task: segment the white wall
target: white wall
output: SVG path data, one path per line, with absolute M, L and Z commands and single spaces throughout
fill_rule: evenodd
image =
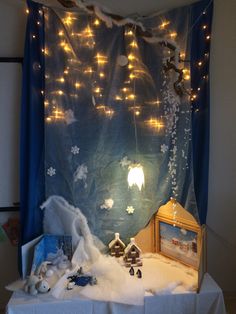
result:
M 235 61 L 236 51 L 236 0 L 215 0 L 215 9 L 212 40 L 211 71 L 211 126 L 210 159 L 209 202 L 208 224 L 213 231 L 208 233 L 208 270 L 225 291 L 235 292 L 236 274 L 235 270 L 236 260 L 236 207 L 234 198 L 236 183 L 236 168 L 234 158 L 236 151 L 236 124 L 234 120 L 236 116 L 236 92 L 235 75 L 236 65 Z M 25 17 L 22 0 L 0 0 L 0 56 L 23 56 Z M 163 8 L 164 2 L 167 7 L 171 2 L 178 5 L 188 0 L 162 1 L 150 0 L 146 1 L 142 0 L 129 0 L 120 1 L 114 0 L 100 0 L 109 5 L 117 13 L 146 13 Z M 15 135 L 14 139 L 10 135 L 6 136 L 5 141 L 0 147 L 0 151 L 9 150 L 9 158 L 14 145 L 9 149 L 9 142 L 17 143 L 18 130 L 13 124 Z M 5 254 L 6 250 L 13 249 L 0 245 L 0 255 Z M 0 101 L 0 112 L 4 111 L 5 102 Z M 15 107 L 17 113 L 19 104 L 17 100 L 13 100 Z M 7 93 L 12 94 L 11 84 L 6 89 Z M 12 182 L 12 189 L 18 186 L 18 182 Z M 18 157 L 14 155 L 15 159 L 10 162 L 15 163 Z M 0 269 L 3 264 L 0 260 Z M 16 267 L 13 261 L 12 268 Z
M 21 81 L 21 65 L 12 63 L 0 63 L 0 207 L 5 207 L 12 206 L 12 202 L 19 201 L 19 121 Z M 0 0 L 0 57 L 19 57 L 23 56 L 25 21 L 24 2 L 16 0 Z M 5 241 L 0 242 L 0 312 L 4 307 L 11 294 L 11 293 L 5 290 L 4 286 L 18 278 L 17 263 L 17 257 L 18 251 L 17 247 L 13 246 L 7 238 Z M 18 213 L 9 213 L 5 212 L 0 214 L 0 225 L 4 224 L 11 217 L 16 217 Z
M 236 157 L 236 81 L 236 0 L 215 0 L 215 8 L 212 39 L 211 64 L 210 76 L 211 80 L 211 112 L 210 159 L 209 188 L 209 195 L 207 223 L 211 229 L 208 233 L 208 268 L 210 272 L 226 292 L 236 292 L 236 274 L 235 270 L 236 264 Z

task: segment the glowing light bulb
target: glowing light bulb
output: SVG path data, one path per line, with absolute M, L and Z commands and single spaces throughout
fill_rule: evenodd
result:
M 105 112 L 106 116 L 108 116 L 109 118 L 113 118 L 112 117 L 114 114 L 114 110 L 110 108 L 108 109 L 106 109 Z
M 137 42 L 134 40 L 133 40 L 130 45 L 130 46 L 134 48 L 138 48 Z
M 65 35 L 64 34 L 64 32 L 63 31 L 59 31 L 58 35 L 61 36 Z
M 115 100 L 119 101 L 123 99 L 118 95 L 116 95 L 115 98 Z
M 202 65 L 202 61 L 199 61 L 198 64 L 199 67 L 203 66 Z
M 163 21 L 161 25 L 159 25 L 159 28 L 163 30 L 163 29 L 167 28 L 165 27 L 167 26 L 171 23 L 168 21 Z
M 143 186 L 144 186 L 145 180 L 144 176 L 143 167 L 138 163 L 134 163 L 129 166 L 129 171 L 127 179 L 129 187 L 135 186 L 135 185 L 139 188 L 140 192 Z
M 173 32 L 168 35 L 173 39 L 175 39 L 177 35 L 177 33 L 175 32 Z
M 183 71 L 183 76 L 184 80 L 190 80 L 190 73 L 189 69 L 184 68 Z
M 67 44 L 65 44 L 63 48 L 65 52 L 71 52 L 72 51 L 69 45 Z
M 197 96 L 196 94 L 192 94 L 191 99 L 192 101 L 196 100 Z
M 103 105 L 97 105 L 96 108 L 98 110 L 104 110 L 105 112 L 105 106 Z
M 95 19 L 94 24 L 95 26 L 99 26 L 100 25 L 100 21 L 97 19 Z
M 128 99 L 130 100 L 134 100 L 135 99 L 135 95 L 134 94 L 130 94 L 129 96 L 128 94 Z
M 205 30 L 207 27 L 207 25 L 203 25 L 202 28 Z
M 206 38 L 208 41 L 210 39 L 210 35 L 207 35 Z
M 104 78 L 105 76 L 106 75 L 102 72 L 99 73 L 100 78 Z
M 145 121 L 146 125 L 152 129 L 158 132 L 163 129 L 165 125 L 164 124 L 161 120 L 154 118 L 151 117 L 151 118 Z
M 100 93 L 101 92 L 101 88 L 100 87 L 96 87 L 94 90 L 95 93 Z
M 26 14 L 29 14 L 30 10 L 29 12 L 29 9 L 27 9 L 25 10 Z
M 128 56 L 128 59 L 131 61 L 135 59 L 135 57 L 131 52 Z
M 86 38 L 93 37 L 93 32 L 89 25 L 84 29 L 83 33 L 82 31 L 82 36 Z
M 125 35 L 129 36 L 133 36 L 134 35 L 133 31 L 129 30 L 130 31 L 125 32 Z
M 65 25 L 70 26 L 72 23 L 72 18 L 70 15 L 68 16 L 67 17 L 63 19 L 64 24 L 67 24 Z
M 107 63 L 107 57 L 98 53 L 97 54 L 95 57 L 97 60 L 98 65 L 105 65 L 103 64 Z
M 185 59 L 185 55 L 186 56 L 184 52 L 181 52 L 180 54 L 180 58 L 183 59 Z
M 76 81 L 75 86 L 77 89 L 81 88 L 82 84 L 81 86 L 81 83 L 77 82 Z
M 131 80 L 135 78 L 136 77 L 132 72 L 129 76 L 129 77 Z
M 66 82 L 64 81 L 66 80 L 62 77 L 56 80 L 62 83 Z
M 84 72 L 85 74 L 89 74 L 93 73 L 93 71 L 92 67 L 89 67 L 85 69 Z

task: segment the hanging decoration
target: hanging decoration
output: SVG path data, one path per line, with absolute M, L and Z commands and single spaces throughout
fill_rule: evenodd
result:
M 145 182 L 143 168 L 141 165 L 142 164 L 134 163 L 130 165 L 129 168 L 128 178 L 127 179 L 129 187 L 135 186 L 136 185 L 141 192 L 142 187 L 143 187 Z

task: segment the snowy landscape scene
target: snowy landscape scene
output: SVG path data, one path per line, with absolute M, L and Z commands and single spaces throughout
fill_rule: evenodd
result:
M 160 251 L 165 254 L 169 256 L 177 259 L 182 262 L 192 266 L 196 268 L 198 266 L 197 237 L 197 233 L 192 231 L 191 231 L 175 226 L 162 222 L 160 222 Z

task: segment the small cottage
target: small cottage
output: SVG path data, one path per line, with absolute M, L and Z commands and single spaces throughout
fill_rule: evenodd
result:
M 136 245 L 135 240 L 134 238 L 131 238 L 129 243 L 124 252 L 124 259 L 125 265 L 126 267 L 137 266 L 142 266 L 141 255 L 141 249 Z
M 119 257 L 124 255 L 124 251 L 126 246 L 120 238 L 119 235 L 119 233 L 115 233 L 115 238 L 109 243 L 108 248 L 109 246 L 109 251 L 111 256 Z

